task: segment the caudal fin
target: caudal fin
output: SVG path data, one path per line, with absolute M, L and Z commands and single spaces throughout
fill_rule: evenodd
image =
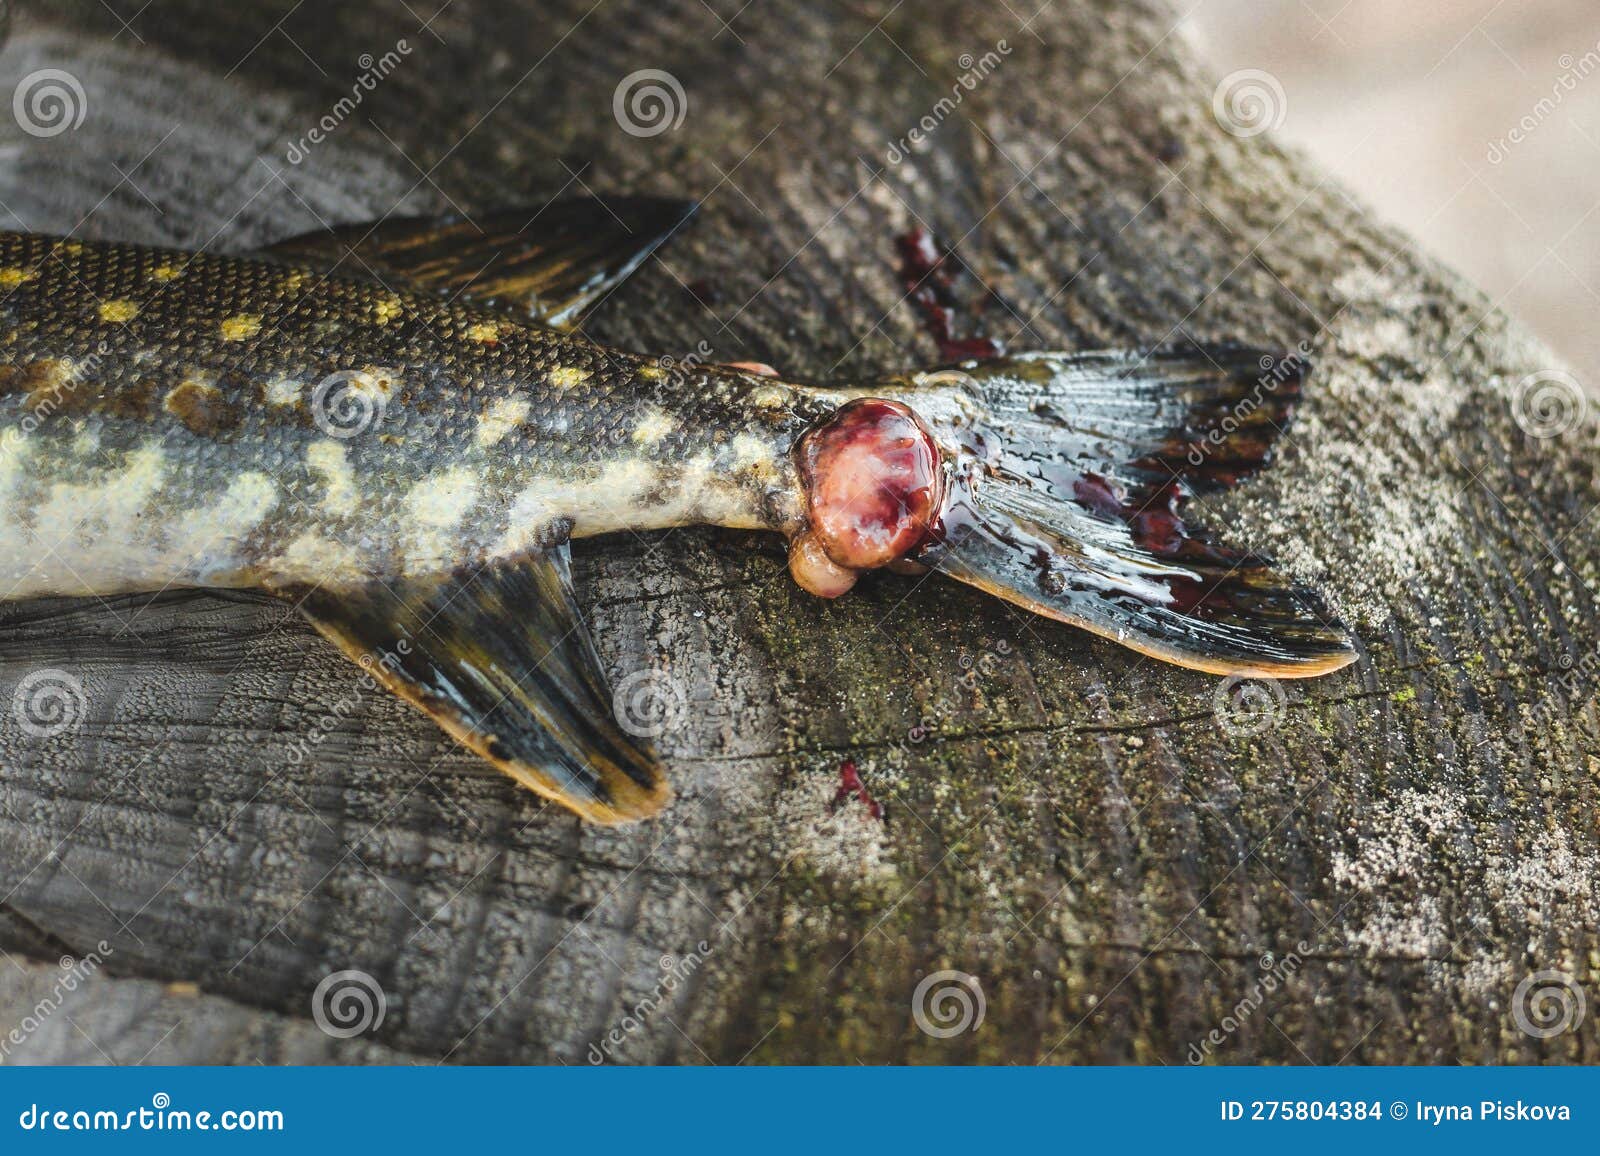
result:
M 1316 593 L 1277 571 L 1261 555 L 1230 549 L 1184 521 L 1181 508 L 1192 493 L 1229 487 L 1265 466 L 1288 421 L 1309 365 L 1304 358 L 1233 346 L 1188 346 L 1149 353 L 1029 354 L 962 367 L 986 417 L 964 439 L 970 459 L 952 487 L 940 532 L 917 560 L 1039 614 L 1076 625 L 1158 659 L 1217 673 L 1257 671 L 1283 677 L 1308 677 L 1336 670 L 1357 657 L 1349 633 Z

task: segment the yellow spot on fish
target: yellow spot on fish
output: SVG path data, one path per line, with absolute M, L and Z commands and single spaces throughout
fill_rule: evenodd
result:
M 499 443 L 504 437 L 525 420 L 530 408 L 528 400 L 520 395 L 495 400 L 480 419 L 475 440 L 480 447 L 489 448 Z
M 649 381 L 661 381 L 667 376 L 665 368 L 655 364 L 648 364 L 638 368 L 636 372 L 638 378 Z
M 152 280 L 164 284 L 169 283 L 177 278 L 183 270 L 179 267 L 169 264 L 163 264 L 153 269 L 150 275 Z
M 253 314 L 238 314 L 222 320 L 220 327 L 220 335 L 224 341 L 238 341 L 252 338 L 260 332 L 262 325 L 261 316 Z
M 374 319 L 377 324 L 384 325 L 401 316 L 403 312 L 401 303 L 398 297 L 391 297 L 379 301 L 373 306 Z
M 33 280 L 36 276 L 36 270 L 17 267 L 2 267 L 0 271 L 0 288 L 13 289 L 28 281 Z
M 552 386 L 562 389 L 573 388 L 588 380 L 591 376 L 590 371 L 576 367 L 558 367 L 550 372 L 548 380 Z
M 116 299 L 100 303 L 97 313 L 102 321 L 113 323 L 125 323 L 133 319 L 139 311 L 138 307 L 134 302 L 123 299 Z
M 278 378 L 268 383 L 265 392 L 266 401 L 273 406 L 292 406 L 299 402 L 304 383 L 290 378 Z
M 633 431 L 633 440 L 640 445 L 653 445 L 672 432 L 676 427 L 675 422 L 667 415 L 658 409 L 649 409 Z
M 500 328 L 498 324 L 491 322 L 479 322 L 468 327 L 466 331 L 466 337 L 471 340 L 486 343 L 493 343 L 497 341 L 500 335 Z
M 332 513 L 341 515 L 354 512 L 358 499 L 354 473 L 347 456 L 346 447 L 338 441 L 329 439 L 313 443 L 307 449 L 305 455 L 308 468 L 321 476 L 325 489 L 324 505 Z

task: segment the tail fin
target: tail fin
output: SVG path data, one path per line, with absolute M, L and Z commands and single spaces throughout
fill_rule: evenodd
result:
M 966 447 L 956 456 L 967 465 L 954 481 L 940 531 L 917 560 L 1042 615 L 1079 626 L 1156 658 L 1215 673 L 1258 671 L 1282 677 L 1309 677 L 1338 669 L 1356 658 L 1349 634 L 1315 593 L 1274 570 L 1265 557 L 1226 548 L 1185 524 L 1179 511 L 1191 493 L 1227 488 L 1264 467 L 1289 418 L 1309 366 L 1303 357 L 1230 346 L 1189 346 L 1148 353 L 1030 354 L 962 367 L 986 419 L 965 435 L 944 433 Z

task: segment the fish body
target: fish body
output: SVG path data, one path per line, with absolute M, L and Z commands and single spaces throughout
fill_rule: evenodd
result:
M 630 821 L 656 812 L 669 796 L 657 757 L 609 686 L 570 585 L 568 541 L 701 523 L 780 533 L 789 539 L 789 570 L 804 589 L 835 598 L 871 569 L 932 570 L 1163 660 L 1221 673 L 1249 670 L 1293 678 L 1328 672 L 1354 659 L 1348 636 L 1311 591 L 1184 525 L 1178 510 L 1190 493 L 1228 486 L 1264 466 L 1301 390 L 1305 361 L 1235 346 L 1197 346 L 1137 353 L 1029 354 L 831 386 L 609 349 L 569 329 L 687 218 L 682 205 L 643 198 L 584 199 L 479 222 L 403 221 L 310 234 L 240 258 L 0 232 L 0 600 L 200 587 L 253 589 L 291 599 L 319 630 L 376 677 L 515 779 L 596 822 Z
M 783 531 L 805 515 L 791 447 L 819 410 L 818 391 L 735 370 L 672 364 L 604 347 L 486 306 L 275 263 L 6 233 L 0 245 L 0 408 L 0 595 L 103 594 L 178 586 L 245 587 L 334 586 L 481 566 L 547 540 L 702 523 Z

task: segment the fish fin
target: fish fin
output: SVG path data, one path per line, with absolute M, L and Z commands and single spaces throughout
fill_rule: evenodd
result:
M 312 623 L 376 680 L 432 717 L 446 732 L 528 788 L 567 807 L 591 822 L 610 824 L 635 821 L 656 813 L 671 797 L 654 751 L 620 729 L 597 652 L 572 595 L 566 545 L 560 545 L 470 574 L 372 583 L 353 591 L 285 591 Z
M 1024 354 L 916 376 L 903 396 L 915 408 L 916 386 L 955 379 L 980 414 L 973 429 L 941 431 L 959 466 L 942 532 L 917 560 L 1041 615 L 1068 622 L 1165 661 L 1220 674 L 1256 670 L 1281 677 L 1309 677 L 1338 669 L 1357 657 L 1350 636 L 1317 594 L 1274 569 L 1268 559 L 1219 545 L 1205 532 L 1185 524 L 1180 509 L 1193 493 L 1225 489 L 1265 467 L 1290 418 L 1309 365 L 1305 358 L 1231 345 L 1187 345 L 1148 353 Z
M 1006 468 L 1048 482 L 1052 464 L 1112 479 L 1143 494 L 1177 482 L 1196 493 L 1229 488 L 1270 464 L 1277 441 L 1288 426 L 1311 362 L 1301 353 L 1284 353 L 1230 344 L 1185 344 L 1147 352 L 1027 353 L 964 366 L 959 371 L 975 381 L 1007 454 Z
M 1152 540 L 1138 517 L 1126 520 L 1006 479 L 988 478 L 962 499 L 963 509 L 942 542 L 923 551 L 918 560 L 952 577 L 1046 617 L 1075 625 L 1160 660 L 1219 674 L 1257 672 L 1282 678 L 1312 677 L 1337 670 L 1357 658 L 1349 633 L 1314 591 L 1277 572 L 1266 558 L 1223 548 L 1196 534 Z
M 570 328 L 594 305 L 638 268 L 650 254 L 693 215 L 696 202 L 666 198 L 625 196 L 562 198 L 541 208 L 498 211 L 469 219 L 462 217 L 400 218 L 315 231 L 282 240 L 260 252 L 279 261 L 380 280 L 399 279 L 427 289 L 511 308 L 554 328 Z

